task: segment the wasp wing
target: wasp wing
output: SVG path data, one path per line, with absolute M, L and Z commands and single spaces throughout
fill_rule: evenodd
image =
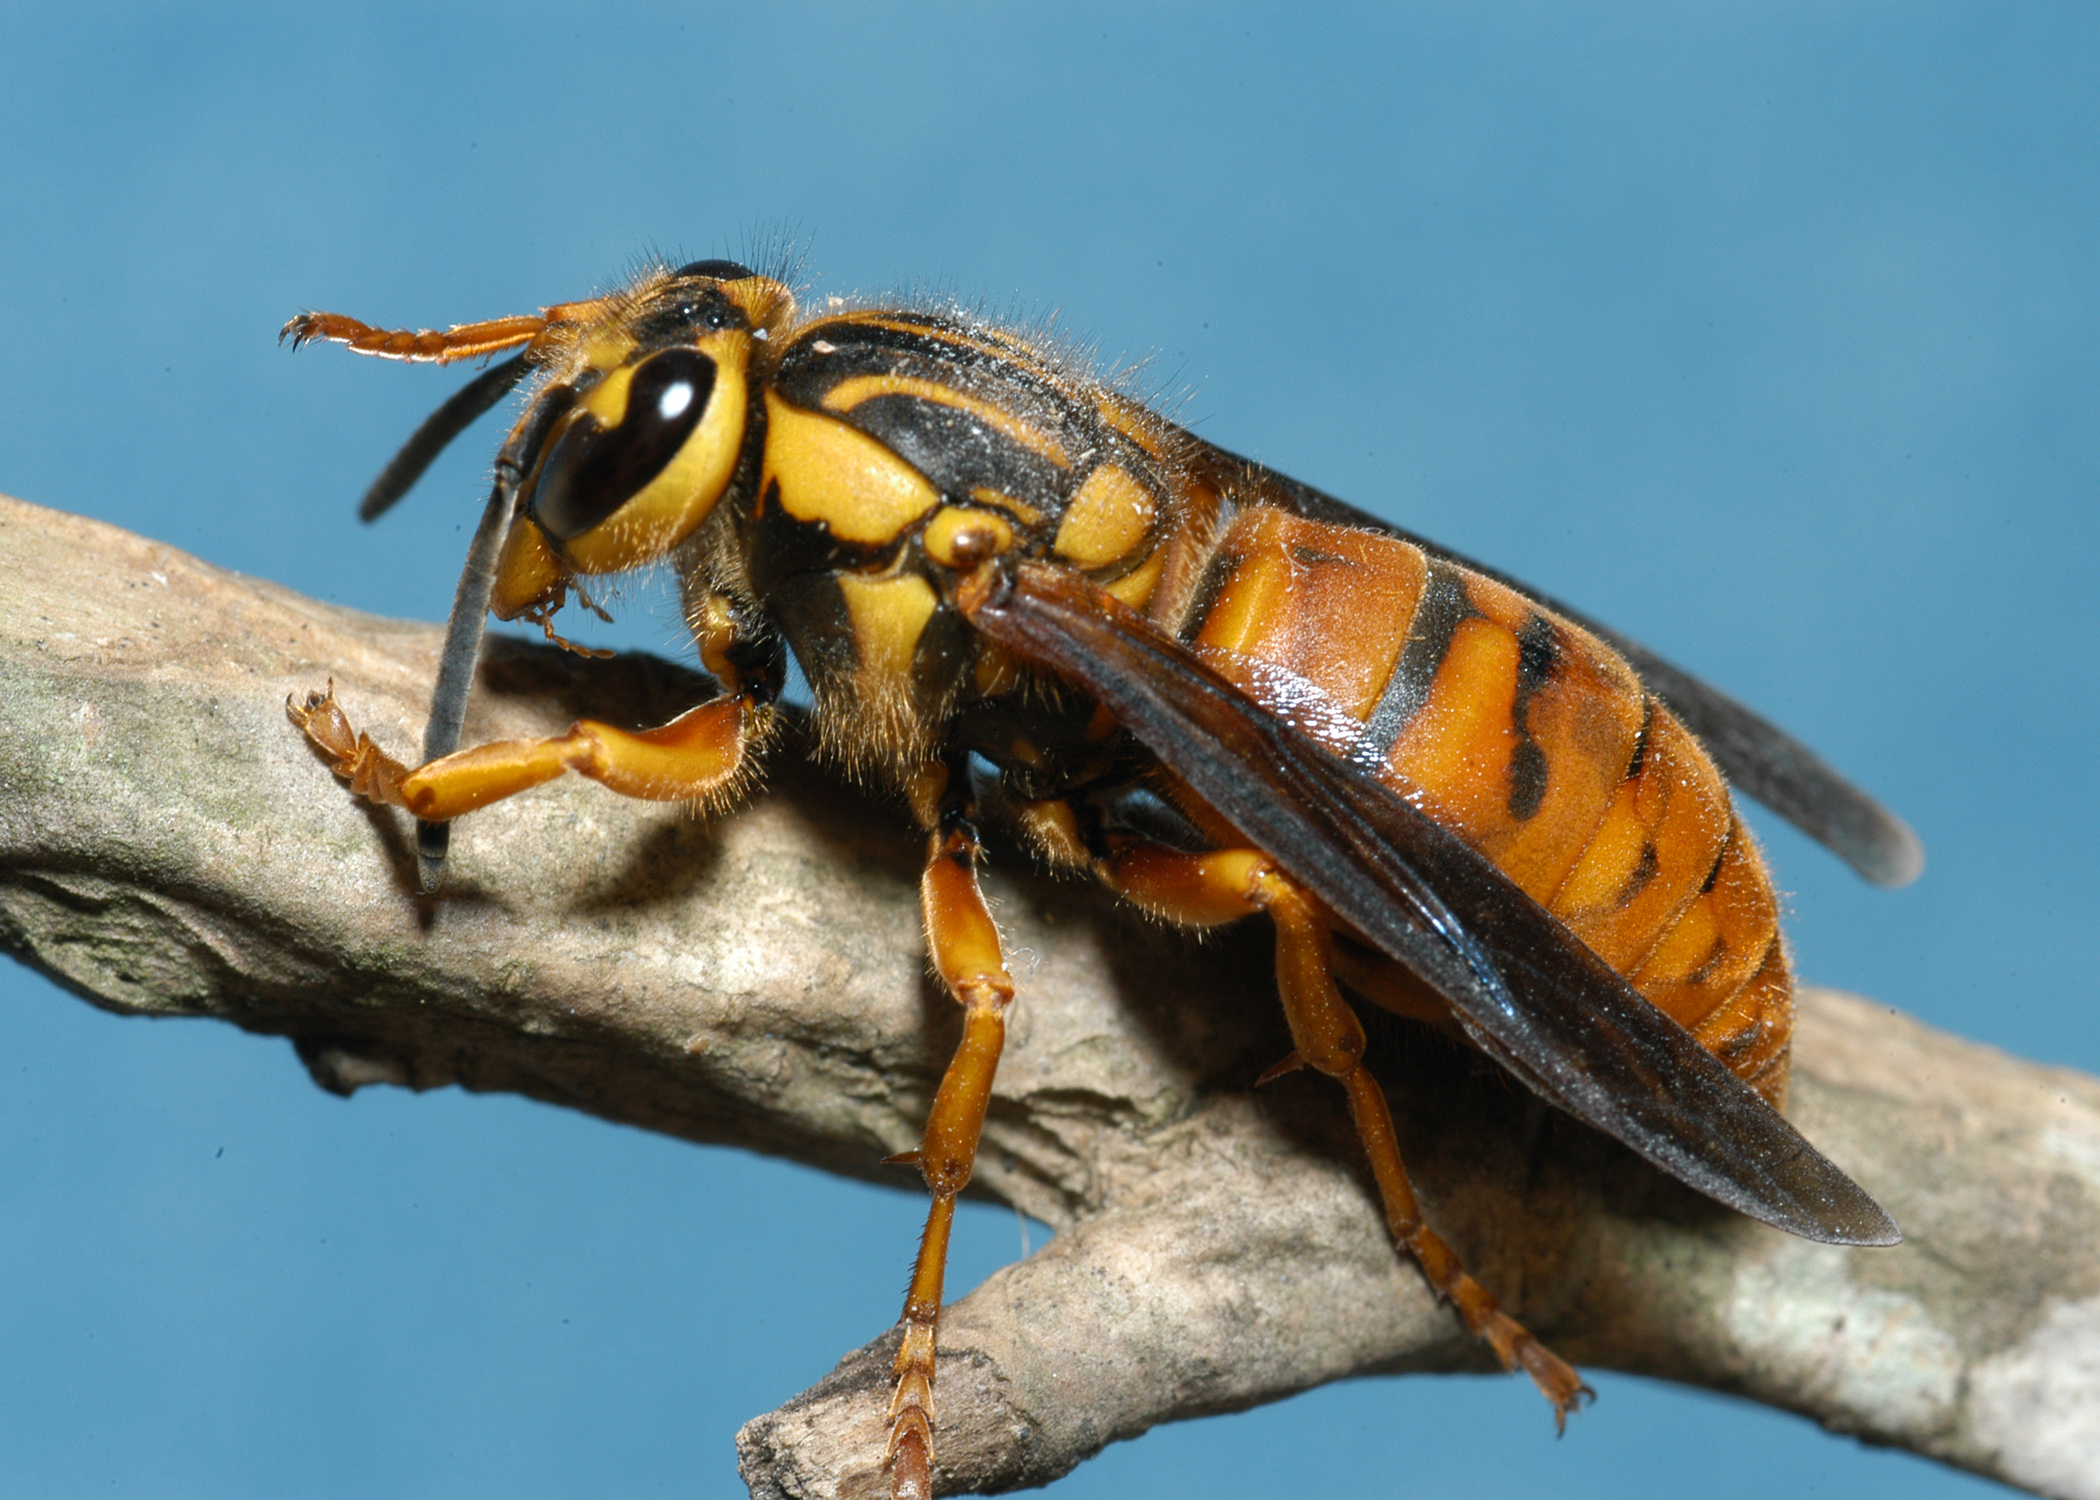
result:
M 1692 1187 L 1755 1218 L 1810 1239 L 1841 1244 L 1891 1244 L 1901 1237 L 1889 1216 L 1760 1097 L 1485 859 L 1359 766 L 1346 762 L 1266 711 L 1183 647 L 1074 574 L 1031 563 L 1009 576 L 982 575 L 963 591 L 964 612 L 990 639 L 1083 685 L 1157 758 L 1368 941 L 1440 992 L 1474 1041 L 1544 1098 L 1619 1140 Z
M 1370 515 L 1337 498 L 1187 434 L 1184 461 L 1198 481 L 1243 498 L 1252 497 L 1313 520 L 1387 534 L 1459 566 L 1490 577 L 1606 641 L 1631 664 L 1646 686 L 1697 736 L 1734 785 L 1840 856 L 1863 878 L 1884 888 L 1909 884 L 1923 871 L 1924 851 L 1918 836 L 1899 818 L 1846 779 L 1808 747 L 1753 710 L 1675 666 L 1637 642 L 1502 571 Z

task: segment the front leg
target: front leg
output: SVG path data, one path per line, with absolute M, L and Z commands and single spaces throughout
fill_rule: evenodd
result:
M 1004 1013 L 1013 998 L 1014 984 L 1004 965 L 999 936 L 976 879 L 979 838 L 959 789 L 965 778 L 938 766 L 926 773 L 915 801 L 929 830 L 929 850 L 921 887 L 922 914 L 933 965 L 947 989 L 965 1009 L 963 1034 L 932 1105 L 920 1148 L 895 1160 L 917 1164 L 933 1197 L 902 1318 L 903 1336 L 897 1355 L 887 1454 L 893 1500 L 930 1500 L 935 1410 L 933 1391 L 938 1327 L 947 1249 L 957 1195 L 969 1182 L 1004 1038 Z
M 658 728 L 631 732 L 591 720 L 577 720 L 565 735 L 543 739 L 495 742 L 461 750 L 412 769 L 384 753 L 368 735 L 355 730 L 335 699 L 332 688 L 286 704 L 289 715 L 356 794 L 375 802 L 404 807 L 425 821 L 442 822 L 526 790 L 573 770 L 627 796 L 652 800 L 715 802 L 733 794 L 771 712 L 748 694 L 731 695 L 698 707 Z

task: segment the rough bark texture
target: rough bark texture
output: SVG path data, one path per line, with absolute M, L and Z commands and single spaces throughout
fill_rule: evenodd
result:
M 926 978 L 915 909 L 917 850 L 902 814 L 778 756 L 770 793 L 712 825 L 566 781 L 473 816 L 458 827 L 448 896 L 418 901 L 407 825 L 344 795 L 284 719 L 283 700 L 332 676 L 355 721 L 401 752 L 416 744 L 439 631 L 334 609 L 95 523 L 0 500 L 0 945 L 101 1006 L 141 1014 L 206 1014 L 293 1039 L 320 1084 L 508 1089 L 697 1141 L 734 1143 L 869 1177 L 881 1156 L 910 1146 L 959 1025 Z M 2100 1498 L 2100 1084 L 1937 1034 L 1879 1005 L 1812 989 L 1803 993 L 1792 1117 L 1892 1210 L 1910 1237 L 1898 1250 L 1855 1252 L 1805 1244 L 1716 1209 L 1600 1138 L 1551 1114 L 1468 1053 L 1394 1023 L 1377 1043 L 1406 1148 L 1432 1218 L 1528 1323 L 1573 1360 L 1723 1389 L 2052 1496 Z M 1342 1375 L 1482 1366 L 1481 1354 L 1387 1245 L 1333 1091 L 1302 1073 L 1254 1095 L 1247 1081 L 1285 1049 L 1258 931 L 1199 946 L 1121 914 L 1090 890 L 1032 878 L 1012 859 L 991 879 L 1023 985 L 976 1184 L 1058 1228 L 1054 1241 L 952 1305 L 943 1330 L 939 1483 L 945 1493 L 1036 1485 L 1159 1421 L 1253 1405 Z M 746 1479 L 761 1497 L 874 1494 L 889 1342 L 881 1339 L 739 1437 Z M 553 731 L 579 712 L 650 723 L 691 702 L 692 678 L 646 659 L 596 664 L 505 643 L 491 652 L 468 724 L 469 740 Z

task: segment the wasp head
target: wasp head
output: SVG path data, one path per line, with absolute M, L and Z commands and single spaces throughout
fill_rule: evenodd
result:
M 571 577 L 624 571 L 663 558 L 696 530 L 733 486 L 747 445 L 751 362 L 756 348 L 792 316 L 792 296 L 783 284 L 727 261 L 713 260 L 648 274 L 623 292 L 576 307 L 575 323 L 549 325 L 558 338 L 543 356 L 549 377 L 516 426 L 498 462 L 511 465 L 518 484 L 515 516 L 498 568 L 493 606 L 501 619 L 533 614 L 557 604 Z

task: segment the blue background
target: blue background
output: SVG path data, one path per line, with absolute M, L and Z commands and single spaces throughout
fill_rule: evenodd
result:
M 1612 622 L 1785 722 L 1916 822 L 1932 862 L 1914 889 L 1873 893 L 1801 837 L 1758 818 L 1791 903 L 1799 970 L 2028 1056 L 2100 1071 L 2090 959 L 2097 807 L 2092 610 L 2100 358 L 2099 26 L 2082 6 L 1518 7 L 1293 15 L 1239 7 L 606 6 L 443 7 L 6 9 L 0 85 L 0 490 L 137 528 L 221 563 L 373 611 L 441 617 L 479 500 L 496 419 L 477 428 L 383 527 L 359 528 L 350 507 L 391 449 L 461 376 L 273 345 L 291 311 L 320 306 L 395 325 L 461 322 L 588 295 L 644 251 L 731 256 L 782 229 L 806 244 L 820 291 L 936 284 L 1060 318 L 1150 368 L 1202 433 L 1500 565 Z M 312 1088 L 286 1045 L 209 1025 L 119 1021 L 12 967 L 0 982 L 0 1491 L 19 1496 L 737 1495 L 729 1436 L 894 1318 L 922 1201 L 505 1100 L 370 1090 L 346 1104 Z M 1119 1446 L 1060 1485 L 1060 1495 L 1597 1495 L 1969 1495 L 1990 1487 L 1743 1405 L 1600 1374 L 1601 1400 L 1561 1442 L 1520 1380 L 1366 1381 Z M 1028 1225 L 983 1205 L 964 1215 L 954 1288 L 1019 1254 Z M 614 640 L 675 649 L 676 621 L 640 600 Z

